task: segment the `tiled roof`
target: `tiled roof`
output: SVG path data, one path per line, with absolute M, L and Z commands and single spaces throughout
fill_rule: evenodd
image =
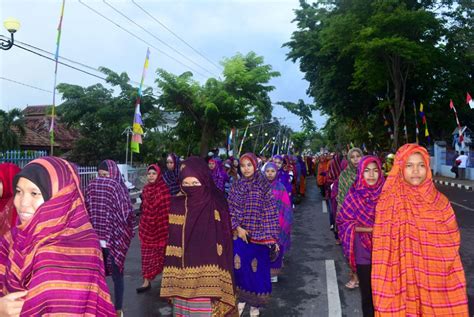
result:
M 49 106 L 28 106 L 23 110 L 25 123 L 25 135 L 20 138 L 20 145 L 23 147 L 44 147 L 49 148 L 50 144 L 49 134 L 50 120 L 46 114 Z M 80 138 L 79 132 L 73 128 L 69 128 L 58 120 L 56 121 L 54 130 L 55 134 L 55 145 L 65 150 L 72 149 L 74 141 Z

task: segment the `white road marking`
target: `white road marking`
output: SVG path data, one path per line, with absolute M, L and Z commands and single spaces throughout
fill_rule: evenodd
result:
M 322 203 L 322 211 L 323 213 L 327 213 L 327 204 L 325 200 L 323 200 Z
M 342 316 L 342 311 L 339 293 L 338 284 L 335 266 L 334 260 L 325 260 L 326 270 L 327 287 L 328 307 L 328 317 L 338 317 Z
M 474 211 L 474 209 L 472 208 L 470 208 L 461 204 L 451 201 L 450 203 L 453 205 L 463 208 L 470 211 Z

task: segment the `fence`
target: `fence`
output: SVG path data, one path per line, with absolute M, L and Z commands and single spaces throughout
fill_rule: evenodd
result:
M 127 170 L 128 181 L 136 188 L 140 190 L 142 189 L 146 182 L 146 175 L 147 171 L 146 167 L 141 167 L 135 168 L 129 166 Z M 79 166 L 78 169 L 82 191 L 84 192 L 86 188 L 90 181 L 96 178 L 98 173 L 96 166 Z
M 78 168 L 78 172 L 80 180 L 80 184 L 82 192 L 85 193 L 85 190 L 90 181 L 96 178 L 98 173 L 97 171 L 97 167 L 93 166 L 79 166 Z
M 46 151 L 29 151 L 14 150 L 10 151 L 0 152 L 0 163 L 10 162 L 15 164 L 22 168 L 31 161 L 37 158 L 42 157 L 48 155 Z
M 8 162 L 13 163 L 22 168 L 31 161 L 40 157 L 46 156 L 49 154 L 45 151 L 30 151 L 12 150 L 10 151 L 0 152 L 0 163 Z M 146 182 L 146 167 L 132 167 L 128 166 L 127 171 L 128 181 L 134 185 L 137 189 L 141 190 Z M 78 166 L 78 172 L 80 179 L 81 190 L 84 192 L 89 182 L 97 177 L 97 166 Z

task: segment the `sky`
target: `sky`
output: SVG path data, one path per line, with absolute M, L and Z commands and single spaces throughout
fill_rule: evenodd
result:
M 140 80 L 147 47 L 151 50 L 149 68 L 144 84 L 154 87 L 156 68 L 162 68 L 177 75 L 191 69 L 195 79 L 203 83 L 210 77 L 222 77 L 219 62 L 238 53 L 246 54 L 251 51 L 255 52 L 282 75 L 269 83 L 276 87 L 270 94 L 273 103 L 280 101 L 296 102 L 299 98 L 309 103 L 314 102 L 305 94 L 308 85 L 299 69 L 299 65 L 285 59 L 289 48 L 282 48 L 282 44 L 290 40 L 292 32 L 296 29 L 293 10 L 299 7 L 299 0 L 242 0 L 238 1 L 224 0 L 133 0 L 153 17 L 149 16 L 130 0 L 125 1 L 111 0 L 66 0 L 63 19 L 59 56 L 96 68 L 103 66 L 119 73 L 126 72 L 137 85 Z M 0 109 L 24 108 L 28 105 L 39 105 L 52 104 L 52 93 L 54 85 L 54 62 L 14 46 L 9 50 L 0 52 Z M 56 38 L 62 0 L 1 0 L 0 5 L 0 21 L 13 16 L 21 22 L 21 26 L 14 39 L 53 53 L 56 49 Z M 105 84 L 104 80 L 58 65 L 57 82 L 88 86 L 98 83 Z M 299 118 L 275 104 L 273 115 L 296 131 L 302 130 Z M 315 111 L 313 117 L 319 129 L 325 124 L 325 118 Z M 192 49 L 159 24 L 156 19 L 188 43 Z M 64 61 L 70 64 L 95 74 L 101 74 L 87 68 Z M 85 4 L 114 22 L 110 22 L 89 9 Z M 10 36 L 3 26 L 0 31 L 1 35 Z M 28 87 L 11 81 L 23 83 L 43 90 Z M 129 20 L 115 11 L 110 6 L 123 13 Z M 57 105 L 61 102 L 57 95 Z M 160 95 L 155 87 L 154 93 Z M 41 53 L 50 57 L 49 53 Z

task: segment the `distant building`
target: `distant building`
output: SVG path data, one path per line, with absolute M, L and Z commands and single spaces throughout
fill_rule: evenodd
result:
M 47 105 L 38 105 L 36 106 L 27 106 L 23 111 L 25 123 L 25 135 L 20 137 L 20 146 L 22 150 L 44 150 L 49 152 L 50 148 L 50 136 L 49 132 L 50 126 L 50 117 L 47 110 L 51 107 Z M 69 128 L 58 119 L 55 123 L 54 133 L 55 149 L 57 149 L 64 153 L 72 149 L 75 141 L 80 138 L 80 134 L 75 128 Z

